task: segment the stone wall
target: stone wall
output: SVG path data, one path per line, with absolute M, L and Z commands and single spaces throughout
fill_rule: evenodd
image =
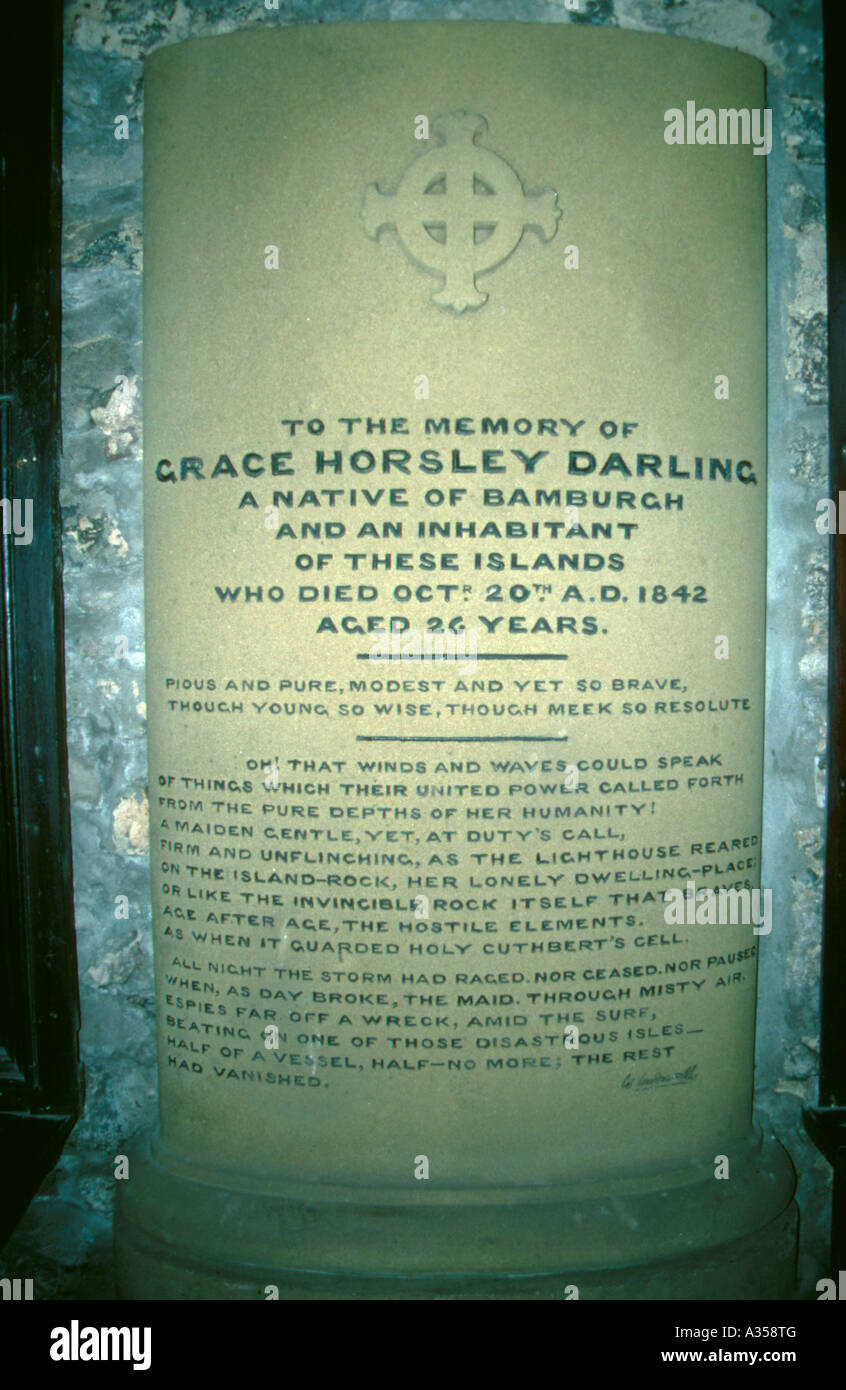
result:
M 229 3 L 225 0 L 70 0 L 66 7 L 64 189 L 63 504 L 68 711 L 74 874 L 87 1102 L 78 1127 L 5 1252 L 5 1273 L 34 1278 L 36 1297 L 111 1297 L 111 1220 L 115 1161 L 132 1133 L 155 1122 L 156 1091 L 146 795 L 141 504 L 142 61 L 160 45 L 255 26 L 315 21 L 450 18 L 515 19 L 614 26 L 711 40 L 753 54 L 767 64 L 775 144 L 769 159 L 769 333 L 770 527 L 764 886 L 772 887 L 776 925 L 765 943 L 760 980 L 756 1102 L 760 1119 L 782 1138 L 800 1173 L 802 1293 L 813 1298 L 816 1279 L 827 1273 L 828 1167 L 802 1133 L 801 1105 L 817 1098 L 819 954 L 824 837 L 827 545 L 813 527 L 816 500 L 827 494 L 825 262 L 821 18 L 816 0 L 578 0 L 492 0 L 450 4 L 437 0 L 359 0 Z

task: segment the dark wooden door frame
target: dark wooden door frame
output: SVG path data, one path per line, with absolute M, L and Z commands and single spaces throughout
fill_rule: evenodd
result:
M 67 775 L 59 478 L 60 442 L 62 0 L 48 0 L 37 5 L 13 5 L 4 10 L 0 66 L 0 437 L 2 448 L 2 531 L 0 535 L 0 1242 L 1 1246 L 57 1158 L 82 1106 L 83 1080 L 77 1041 L 79 1018 Z M 28 502 L 32 503 L 30 539 L 26 524 Z

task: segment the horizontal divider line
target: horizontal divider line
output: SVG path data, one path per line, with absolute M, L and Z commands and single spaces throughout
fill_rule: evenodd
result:
M 492 742 L 515 741 L 550 741 L 561 742 L 568 741 L 567 736 L 552 735 L 548 736 L 537 735 L 507 736 L 411 736 L 389 735 L 357 735 L 355 741 L 445 742 Z
M 541 660 L 564 661 L 569 659 L 567 654 L 530 653 L 526 654 L 496 653 L 479 653 L 472 655 L 441 656 L 433 658 L 397 655 L 372 657 L 369 653 L 357 653 L 356 660 L 369 660 L 375 665 L 394 661 L 435 665 L 445 662 L 464 662 L 490 660 Z

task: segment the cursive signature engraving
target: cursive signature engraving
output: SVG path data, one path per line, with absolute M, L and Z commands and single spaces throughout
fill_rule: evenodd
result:
M 652 1076 L 643 1076 L 635 1078 L 630 1072 L 621 1083 L 621 1088 L 628 1089 L 643 1089 L 660 1086 L 684 1084 L 696 1080 L 699 1064 L 693 1064 L 683 1071 L 664 1074 L 658 1073 Z

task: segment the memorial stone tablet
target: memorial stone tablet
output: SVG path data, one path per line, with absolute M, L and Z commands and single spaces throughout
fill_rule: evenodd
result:
M 760 890 L 766 486 L 765 166 L 772 132 L 759 62 L 708 43 L 552 24 L 398 21 L 257 30 L 159 49 L 146 64 L 144 474 L 150 828 L 162 1126 L 121 1185 L 117 1230 L 121 1292 L 145 1298 L 785 1297 L 790 1292 L 795 1228 L 790 1162 L 751 1123 L 757 958 L 778 932 L 778 910 Z

